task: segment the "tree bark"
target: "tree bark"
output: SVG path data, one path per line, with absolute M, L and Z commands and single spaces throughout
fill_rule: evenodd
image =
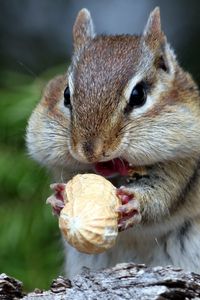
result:
M 35 290 L 34 292 L 25 295 L 22 290 L 22 283 L 17 280 L 3 274 L 0 275 L 0 299 L 5 300 L 19 299 L 30 300 L 59 300 L 63 299 L 72 300 L 92 299 L 99 300 L 111 299 L 116 300 L 120 299 L 161 300 L 169 299 L 174 300 L 191 299 L 200 300 L 200 275 L 183 271 L 182 269 L 170 267 L 158 267 L 150 268 L 143 265 L 138 265 L 131 263 L 125 263 L 123 264 L 119 264 L 112 268 L 106 269 L 96 272 L 84 268 L 81 274 L 74 277 L 72 281 L 60 276 L 52 283 L 50 290 L 46 291 Z

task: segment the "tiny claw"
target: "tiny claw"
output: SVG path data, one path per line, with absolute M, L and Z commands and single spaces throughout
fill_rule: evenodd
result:
M 117 196 L 120 198 L 122 205 L 121 205 L 117 208 L 117 212 L 121 214 L 120 215 L 118 223 L 118 230 L 121 231 L 125 230 L 131 227 L 135 224 L 141 222 L 140 207 L 138 200 L 133 196 L 135 195 L 131 192 L 127 191 L 125 187 L 120 187 L 116 192 Z
M 119 212 L 125 214 L 134 213 L 132 212 L 137 212 L 139 207 L 138 208 L 138 204 L 137 201 L 134 200 L 136 199 L 132 200 L 125 204 L 118 207 L 117 210 Z
M 46 203 L 46 204 L 50 204 L 51 206 L 55 206 L 55 205 L 59 207 L 63 207 L 62 208 L 64 207 L 64 202 L 63 201 L 58 199 L 53 195 L 51 195 L 51 196 L 47 198 Z
M 141 219 L 141 217 L 140 213 L 138 213 L 134 214 L 130 219 L 130 216 L 122 218 L 119 223 L 118 226 L 118 231 L 120 232 L 132 227 L 136 224 L 140 223 Z
M 134 196 L 133 193 L 131 193 L 127 191 L 125 191 L 125 187 L 119 187 L 121 188 L 117 189 L 116 194 L 118 196 L 122 202 L 122 204 L 126 204 L 132 199 L 133 199 Z
M 62 183 L 52 183 L 54 184 L 50 184 L 50 188 L 53 190 L 58 192 L 59 191 L 64 191 L 65 189 L 66 184 Z
M 60 183 L 53 183 L 55 184 L 51 184 L 50 187 L 54 192 L 54 194 L 49 197 L 46 201 L 46 203 L 51 205 L 52 207 L 53 214 L 59 216 L 60 214 L 60 212 L 63 208 L 65 204 L 64 203 L 64 192 L 66 184 Z

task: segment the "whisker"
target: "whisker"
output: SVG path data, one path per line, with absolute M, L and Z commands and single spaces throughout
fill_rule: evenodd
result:
M 45 136 L 46 134 L 45 139 L 49 137 L 57 137 L 57 136 L 65 138 L 66 141 L 66 137 L 68 141 L 70 138 L 65 134 L 58 133 L 56 132 L 52 132 L 54 133 L 47 131 L 42 131 L 43 136 L 45 133 Z M 30 131 L 29 132 L 29 133 L 34 134 L 41 134 L 41 131 L 36 130 L 32 130 Z
M 48 114 L 48 118 L 47 115 L 45 113 L 41 112 L 37 112 L 37 114 L 41 115 L 43 118 L 45 122 L 50 119 L 50 120 L 53 122 L 48 124 L 50 124 L 54 123 L 59 125 L 59 126 L 65 130 L 69 130 L 69 128 L 64 126 L 59 120 L 54 118 Z
M 123 166 L 124 169 L 125 167 L 125 165 L 123 160 L 120 156 L 119 158 Z

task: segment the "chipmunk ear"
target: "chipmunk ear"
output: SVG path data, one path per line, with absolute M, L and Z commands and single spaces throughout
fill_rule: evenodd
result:
M 143 36 L 147 36 L 151 35 L 156 36 L 160 36 L 161 32 L 162 34 L 161 28 L 160 11 L 159 7 L 156 7 L 150 14 L 146 25 L 143 34 Z
M 148 44 L 152 52 L 155 53 L 155 61 L 154 63 L 157 68 L 157 69 L 161 69 L 166 72 L 170 74 L 174 74 L 174 67 L 176 63 L 176 58 L 174 53 L 170 46 L 167 42 L 167 39 L 165 35 L 162 31 L 161 26 L 160 11 L 159 7 L 156 7 L 150 14 L 146 25 L 143 34 L 144 39 Z
M 87 9 L 83 8 L 78 14 L 75 22 L 73 28 L 73 35 L 74 47 L 75 51 L 83 46 L 95 37 L 95 35 L 93 23 L 90 13 Z

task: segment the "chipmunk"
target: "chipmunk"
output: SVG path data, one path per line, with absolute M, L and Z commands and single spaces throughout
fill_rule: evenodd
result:
M 44 92 L 42 99 L 33 112 L 28 123 L 26 140 L 29 152 L 33 158 L 52 171 L 56 180 L 61 183 L 53 186 L 55 199 L 54 209 L 58 214 L 62 206 L 62 195 L 63 183 L 72 178 L 76 173 L 93 172 L 109 178 L 117 188 L 117 195 L 121 198 L 122 204 L 119 208 L 121 215 L 119 222 L 119 237 L 115 246 L 105 253 L 94 255 L 80 253 L 70 246 L 66 244 L 66 271 L 69 278 L 80 272 L 82 265 L 96 269 L 112 266 L 120 262 L 129 262 L 144 263 L 149 266 L 166 265 L 170 264 L 191 271 L 200 273 L 200 97 L 198 88 L 191 76 L 180 67 L 174 53 L 161 29 L 160 14 L 159 8 L 155 8 L 150 15 L 142 35 L 96 35 L 90 13 L 86 8 L 79 12 L 73 28 L 74 53 L 67 74 L 58 76 L 49 82 Z M 131 174 L 134 169 L 145 168 L 146 172 Z

